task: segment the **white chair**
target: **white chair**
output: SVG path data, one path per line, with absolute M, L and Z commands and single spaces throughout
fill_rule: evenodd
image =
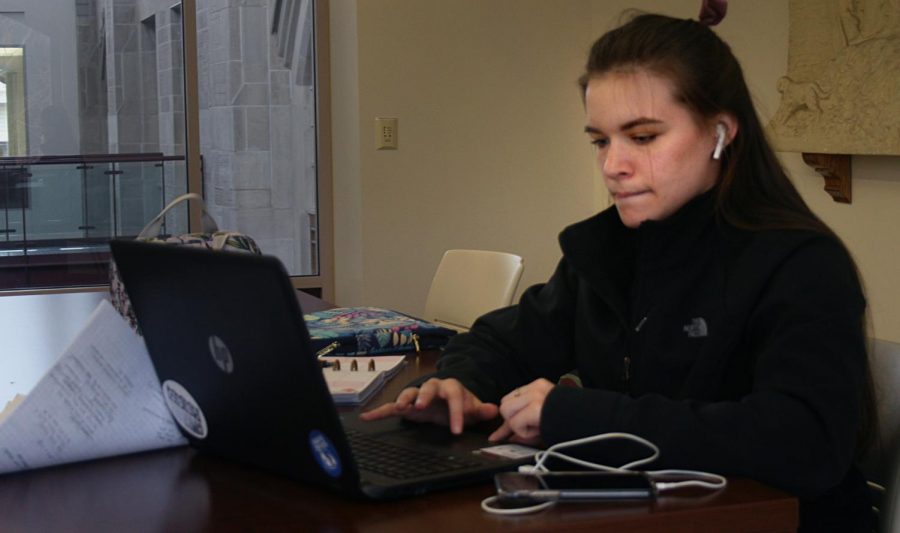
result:
M 886 533 L 895 533 L 900 530 L 900 457 L 895 457 L 894 460 L 892 477 L 887 487 L 886 493 L 882 501 L 880 512 L 880 521 L 881 527 L 879 531 Z
M 870 481 L 884 487 L 884 493 L 879 486 L 876 491 L 883 531 L 895 532 L 900 530 L 900 464 L 900 344 L 874 339 L 870 345 L 870 362 L 875 388 L 879 430 L 879 438 L 863 465 L 863 470 Z
M 474 250 L 457 250 L 446 251 L 434 275 L 425 305 L 425 319 L 445 325 L 459 331 L 467 331 L 478 317 L 489 311 L 510 305 L 524 268 L 522 258 L 516 255 L 502 252 Z

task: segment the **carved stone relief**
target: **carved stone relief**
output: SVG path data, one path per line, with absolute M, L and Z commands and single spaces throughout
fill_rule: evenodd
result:
M 777 149 L 783 151 L 841 154 L 900 155 L 900 0 L 790 0 L 790 26 L 787 74 L 778 81 L 781 103 L 769 125 L 770 133 Z

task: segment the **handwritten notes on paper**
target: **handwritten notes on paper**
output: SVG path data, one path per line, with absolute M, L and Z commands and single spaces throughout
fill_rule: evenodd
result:
M 142 339 L 137 336 L 108 302 L 102 301 L 81 332 L 29 394 L 17 404 L 0 424 L 0 473 L 36 468 L 51 465 L 187 444 L 172 419 L 162 398 L 159 382 Z

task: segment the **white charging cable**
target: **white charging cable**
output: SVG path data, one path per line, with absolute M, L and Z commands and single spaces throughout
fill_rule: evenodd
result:
M 497 515 L 518 515 L 529 514 L 541 511 L 553 506 L 558 502 L 550 500 L 529 506 L 510 508 L 493 507 L 492 505 L 499 501 L 499 497 L 495 495 L 485 498 L 481 503 L 481 508 L 486 512 Z
M 651 442 L 641 437 L 628 433 L 613 432 L 573 440 L 555 444 L 548 449 L 535 453 L 535 465 L 524 465 L 519 467 L 519 472 L 550 472 L 544 463 L 550 456 L 588 469 L 611 472 L 634 472 L 634 468 L 652 462 L 660 456 L 659 448 Z M 652 453 L 648 456 L 628 463 L 618 467 L 614 467 L 584 460 L 559 452 L 563 448 L 598 442 L 612 439 L 621 439 L 633 441 L 646 446 Z M 670 491 L 688 487 L 696 487 L 714 490 L 721 490 L 727 486 L 726 478 L 717 474 L 699 471 L 668 469 L 669 470 L 644 471 L 651 479 L 659 479 L 671 476 L 693 476 L 694 479 L 675 481 L 654 481 L 657 492 Z M 482 509 L 489 513 L 501 515 L 515 515 L 528 514 L 543 510 L 555 505 L 556 501 L 548 501 L 529 506 L 513 508 L 502 508 L 492 506 L 500 499 L 496 495 L 484 499 L 481 503 Z

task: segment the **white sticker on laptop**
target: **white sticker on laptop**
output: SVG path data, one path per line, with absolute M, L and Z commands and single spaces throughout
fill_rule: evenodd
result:
M 329 438 L 323 432 L 316 430 L 312 430 L 309 435 L 310 448 L 315 459 L 325 473 L 334 479 L 341 475 L 342 469 L 340 458 L 336 449 Z
M 506 459 L 516 460 L 534 456 L 539 450 L 534 448 L 518 444 L 502 444 L 494 446 L 482 448 L 478 451 L 484 454 L 492 455 Z
M 198 439 L 205 439 L 208 433 L 208 426 L 204 415 L 198 404 L 187 390 L 180 384 L 172 380 L 166 380 L 162 385 L 163 397 L 171 414 L 181 428 L 190 435 Z

